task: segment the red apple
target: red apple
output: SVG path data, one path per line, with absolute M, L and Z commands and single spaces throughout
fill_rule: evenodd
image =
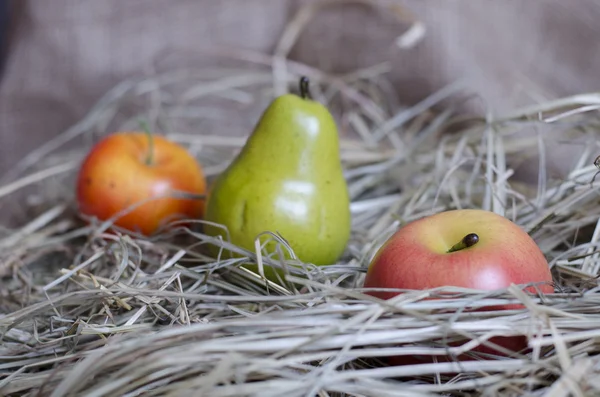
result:
M 79 171 L 76 189 L 78 206 L 81 213 L 105 221 L 120 212 L 145 201 L 126 214 L 118 218 L 113 224 L 129 230 L 148 235 L 153 233 L 166 222 L 184 218 L 191 219 L 203 217 L 205 199 L 176 197 L 169 192 L 203 195 L 206 189 L 206 182 L 202 167 L 185 148 L 159 135 L 150 134 L 146 132 L 120 132 L 108 136 L 96 144 L 87 155 Z M 165 197 L 153 199 L 158 196 Z
M 513 284 L 545 283 L 537 286 L 542 293 L 553 294 L 552 276 L 546 259 L 535 241 L 515 223 L 491 211 L 468 209 L 446 211 L 411 222 L 398 230 L 378 251 L 369 266 L 364 284 L 365 288 L 394 288 L 420 290 L 448 286 L 453 286 L 484 290 L 495 290 L 505 288 Z M 526 347 L 525 338 L 494 338 L 493 342 L 513 350 Z M 396 292 L 373 291 L 368 294 L 386 299 L 396 296 Z M 521 305 L 507 305 L 496 309 L 512 309 Z M 526 291 L 535 292 L 535 287 L 528 287 Z M 478 351 L 490 351 L 479 347 Z

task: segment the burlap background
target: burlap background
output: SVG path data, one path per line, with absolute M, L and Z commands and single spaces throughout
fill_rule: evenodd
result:
M 9 55 L 0 90 L 0 174 L 27 152 L 77 121 L 102 94 L 123 78 L 151 71 L 167 50 L 177 54 L 176 62 L 185 63 L 192 52 L 201 47 L 239 47 L 268 52 L 273 50 L 286 23 L 307 0 L 18 0 Z M 516 105 L 600 88 L 600 45 L 599 34 L 600 2 L 591 0 L 434 1 L 397 1 L 408 8 L 427 26 L 426 37 L 414 48 L 402 50 L 394 44 L 394 39 L 409 27 L 384 11 L 379 13 L 367 6 L 354 4 L 332 7 L 319 14 L 299 39 L 291 54 L 291 58 L 334 72 L 343 72 L 389 59 L 393 65 L 393 81 L 401 93 L 401 101 L 411 104 L 459 77 L 469 77 L 471 85 L 491 107 L 499 111 Z

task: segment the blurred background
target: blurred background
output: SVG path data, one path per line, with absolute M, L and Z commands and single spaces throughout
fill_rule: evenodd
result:
M 599 34 L 600 2 L 594 0 L 496 1 L 408 1 L 226 0 L 0 0 L 0 15 L 2 50 L 0 97 L 0 174 L 4 174 L 16 160 L 77 122 L 104 93 L 124 79 L 186 66 L 193 67 L 225 65 L 232 60 L 210 55 L 212 50 L 232 54 L 273 54 L 286 27 L 299 11 L 311 6 L 329 5 L 312 15 L 289 53 L 289 59 L 332 73 L 343 73 L 389 61 L 390 77 L 400 103 L 410 106 L 458 79 L 465 79 L 477 98 L 464 111 L 481 113 L 491 109 L 497 112 L 558 97 L 600 89 L 600 45 Z M 232 124 L 221 129 L 223 134 L 248 133 Z M 369 7 L 369 3 L 380 3 L 382 8 Z

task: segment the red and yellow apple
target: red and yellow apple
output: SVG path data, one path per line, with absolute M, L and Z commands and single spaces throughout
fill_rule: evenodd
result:
M 202 167 L 185 148 L 159 135 L 136 131 L 114 133 L 104 138 L 94 146 L 83 161 L 76 182 L 76 191 L 78 207 L 82 214 L 104 221 L 123 211 L 124 215 L 117 218 L 114 224 L 126 229 L 148 235 L 153 233 L 166 222 L 181 219 L 195 219 L 203 216 L 205 199 L 198 197 L 204 195 L 206 190 L 206 182 Z M 197 197 L 181 197 L 181 193 L 189 193 Z
M 552 277 L 546 258 L 534 240 L 514 222 L 491 211 L 470 209 L 442 212 L 416 220 L 402 227 L 383 244 L 374 257 L 369 266 L 364 284 L 364 288 L 391 288 L 421 290 L 439 287 L 452 286 L 483 290 L 496 290 L 508 287 L 512 284 L 541 283 L 535 287 L 528 287 L 526 291 L 535 292 L 537 288 L 545 294 L 553 294 Z M 493 338 L 492 342 L 513 350 L 523 348 L 524 338 Z M 370 291 L 370 295 L 387 300 L 399 293 L 390 291 Z M 505 305 L 484 310 L 503 310 L 523 307 L 519 305 Z M 490 352 L 485 347 L 475 350 Z

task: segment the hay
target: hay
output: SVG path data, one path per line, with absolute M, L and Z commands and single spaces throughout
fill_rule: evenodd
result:
M 248 52 L 222 55 L 244 60 L 243 67 L 170 71 L 120 83 L 99 100 L 84 119 L 16 164 L 0 189 L 4 209 L 13 211 L 21 226 L 2 230 L 0 309 L 0 391 L 1 395 L 56 396 L 379 396 L 479 395 L 484 396 L 585 396 L 600 394 L 600 298 L 598 292 L 600 220 L 599 192 L 594 179 L 600 94 L 585 94 L 521 109 L 507 115 L 465 119 L 456 112 L 463 86 L 455 83 L 408 109 L 396 104 L 385 64 L 337 77 L 295 62 L 281 62 L 291 45 L 283 43 L 274 57 Z M 339 264 L 322 267 L 279 259 L 276 253 L 247 251 L 201 234 L 200 221 L 190 227 L 178 225 L 155 237 L 106 232 L 111 222 L 86 224 L 75 215 L 72 184 L 79 163 L 94 139 L 113 131 L 135 128 L 141 118 L 196 154 L 211 179 L 224 169 L 246 140 L 232 135 L 249 129 L 277 89 L 294 84 L 302 73 L 310 76 L 318 97 L 330 106 L 339 120 L 342 138 L 342 156 L 352 198 L 353 229 L 346 253 Z M 485 208 L 509 217 L 530 233 L 547 256 L 555 274 L 557 295 L 547 296 L 524 295 L 516 286 L 492 292 L 450 288 L 408 292 L 386 302 L 370 297 L 360 288 L 366 267 L 377 248 L 393 231 L 410 220 L 451 208 Z M 383 359 L 399 355 L 457 356 L 495 336 L 527 335 L 532 352 L 484 360 L 439 362 L 406 366 L 386 366 Z M 551 178 L 546 173 L 543 127 L 550 127 L 586 147 L 565 178 Z M 280 286 L 238 267 L 245 261 L 284 267 L 290 276 Z M 514 179 L 515 167 L 530 156 L 539 156 L 539 182 L 532 186 Z M 239 251 L 245 258 L 218 261 L 203 252 L 208 243 Z M 465 312 L 466 308 L 521 302 L 527 309 L 498 312 Z M 228 123 L 243 111 L 252 117 L 237 125 Z M 230 137 L 224 136 L 223 124 L 231 129 Z M 450 347 L 455 340 L 467 343 Z

